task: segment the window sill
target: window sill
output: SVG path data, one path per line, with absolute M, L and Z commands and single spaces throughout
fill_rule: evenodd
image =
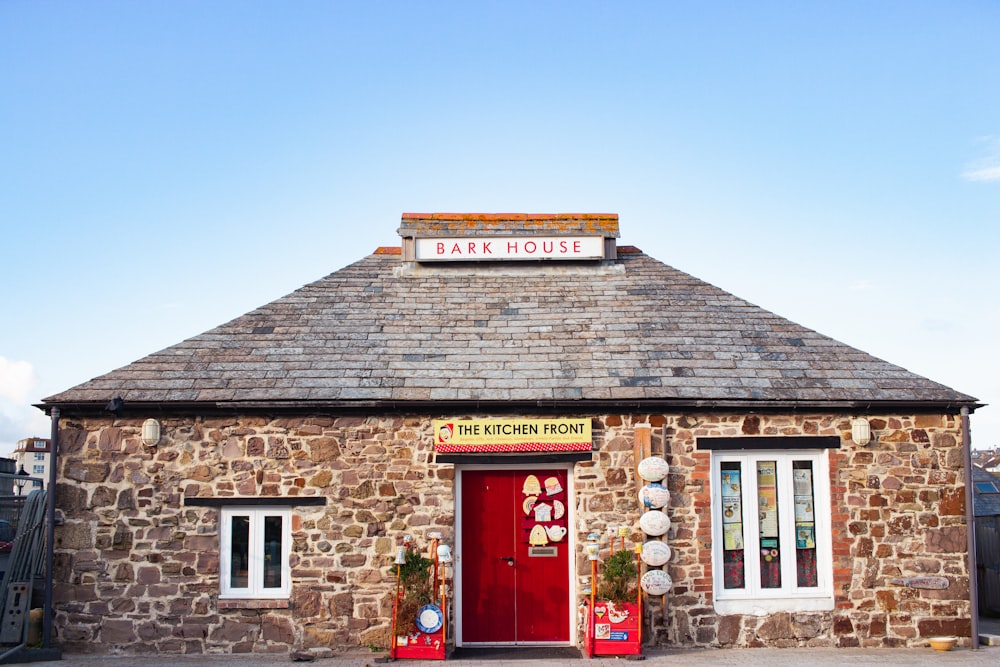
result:
M 289 599 L 223 599 L 219 598 L 217 604 L 218 611 L 237 609 L 286 609 L 290 607 Z
M 726 615 L 735 614 L 762 616 L 777 612 L 831 611 L 835 608 L 833 595 L 816 597 L 798 597 L 743 599 L 716 599 L 714 603 L 715 610 L 720 614 Z

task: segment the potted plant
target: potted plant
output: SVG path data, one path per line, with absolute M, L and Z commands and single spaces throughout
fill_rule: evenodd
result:
M 404 562 L 400 565 L 398 574 L 399 578 L 400 596 L 397 608 L 397 617 L 402 631 L 409 631 L 409 626 L 415 624 L 419 609 L 432 602 L 432 573 L 433 561 L 425 557 L 415 550 L 407 549 L 405 553 Z
M 590 655 L 637 655 L 641 653 L 641 607 L 639 593 L 636 554 L 623 548 L 612 554 L 602 565 L 601 577 L 592 606 L 592 617 L 588 625 L 588 647 Z
M 445 659 L 444 599 L 442 582 L 439 578 L 439 565 L 436 559 L 427 558 L 414 549 L 401 547 L 403 557 L 397 557 L 397 590 L 394 608 L 390 658 L 428 659 Z M 439 589 L 442 596 L 438 600 Z

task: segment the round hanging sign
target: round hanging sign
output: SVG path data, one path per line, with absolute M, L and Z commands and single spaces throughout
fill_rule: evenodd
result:
M 638 473 L 642 479 L 652 482 L 657 482 L 665 478 L 669 471 L 669 466 L 663 458 L 654 456 L 643 459 L 637 466 Z
M 642 577 L 639 584 L 648 595 L 659 596 L 666 594 L 672 587 L 672 579 L 667 573 L 661 570 L 648 570 Z
M 664 507 L 669 501 L 670 495 L 668 490 L 660 482 L 651 482 L 639 490 L 639 499 L 642 505 L 647 508 L 654 508 L 656 509 Z
M 659 510 L 649 510 L 643 514 L 640 520 L 640 527 L 646 535 L 657 536 L 662 535 L 668 531 L 670 526 L 670 521 L 666 514 Z
M 667 544 L 661 541 L 652 540 L 643 544 L 640 558 L 648 565 L 654 567 L 658 567 L 663 565 L 668 562 L 671 556 L 671 549 Z

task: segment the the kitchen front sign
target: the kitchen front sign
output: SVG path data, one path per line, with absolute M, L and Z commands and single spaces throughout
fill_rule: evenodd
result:
M 440 453 L 480 453 L 548 451 L 590 451 L 592 446 L 591 419 L 546 419 L 490 420 L 462 419 L 458 420 L 437 420 L 433 421 L 435 450 Z

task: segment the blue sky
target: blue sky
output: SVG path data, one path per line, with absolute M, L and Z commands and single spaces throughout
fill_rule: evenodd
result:
M 772 311 L 990 403 L 972 416 L 974 446 L 1000 446 L 1000 362 L 996 361 L 1000 283 L 1000 4 L 993 2 L 346 2 L 3 0 L 0 4 L 0 314 L 0 453 L 22 437 L 48 434 L 48 421 L 31 403 L 234 318 L 363 257 L 380 245 L 395 245 L 402 212 L 618 212 L 621 241 Z

